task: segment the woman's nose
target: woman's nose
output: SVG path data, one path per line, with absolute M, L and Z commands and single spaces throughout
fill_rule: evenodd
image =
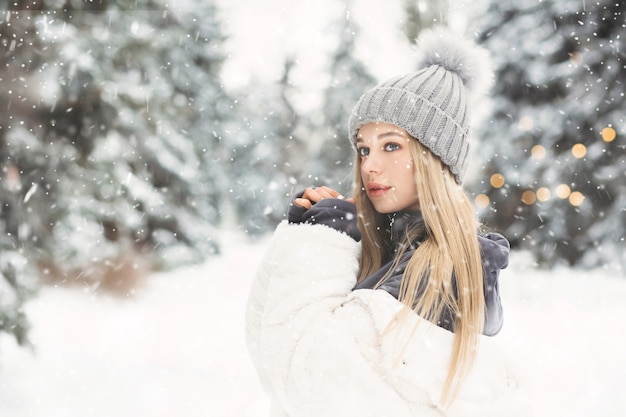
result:
M 361 168 L 364 173 L 380 173 L 380 163 L 379 159 L 374 152 L 370 152 L 370 154 L 363 160 L 361 164 Z

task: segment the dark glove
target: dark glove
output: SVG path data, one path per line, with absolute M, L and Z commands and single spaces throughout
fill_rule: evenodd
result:
M 348 235 L 358 242 L 361 238 L 361 234 L 357 226 L 356 207 L 353 203 L 342 199 L 334 198 L 326 198 L 315 203 L 309 210 L 294 203 L 295 198 L 302 198 L 304 191 L 295 194 L 292 198 L 288 212 L 288 222 L 293 223 L 318 224 L 330 227 Z
M 287 216 L 289 224 L 290 223 L 298 224 L 303 222 L 303 216 L 307 209 L 307 208 L 295 204 L 295 199 L 302 198 L 305 190 L 302 190 L 292 196 L 289 206 Z

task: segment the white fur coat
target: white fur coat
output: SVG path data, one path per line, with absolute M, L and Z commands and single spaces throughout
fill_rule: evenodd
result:
M 295 417 L 384 417 L 432 416 L 469 417 L 489 417 L 528 416 L 523 410 L 516 379 L 490 338 L 483 337 L 473 369 L 454 403 L 444 411 L 438 404 L 447 373 L 453 334 L 412 314 L 407 324 L 384 333 L 402 306 L 394 297 L 382 290 L 352 290 L 356 282 L 360 245 L 347 235 L 322 225 L 292 224 L 285 222 L 278 226 L 260 267 L 249 298 L 246 320 L 246 334 L 249 349 L 263 386 L 271 397 L 272 415 Z

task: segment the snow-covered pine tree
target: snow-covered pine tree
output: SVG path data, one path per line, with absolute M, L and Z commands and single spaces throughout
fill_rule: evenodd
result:
M 47 162 L 34 135 L 29 130 L 41 129 L 32 109 L 37 107 L 37 102 L 30 97 L 27 88 L 32 72 L 44 64 L 41 54 L 43 43 L 35 36 L 36 26 L 29 14 L 12 13 L 7 4 L 2 4 L 0 21 L 0 148 L 0 331 L 12 334 L 20 344 L 26 343 L 29 324 L 23 310 L 23 305 L 36 288 L 36 281 L 32 279 L 34 272 L 30 256 L 43 248 L 41 236 L 48 230 L 45 218 L 38 216 L 38 203 L 51 208 L 49 196 L 45 186 L 40 179 L 44 172 L 35 173 L 37 167 Z
M 112 219 L 114 229 L 120 222 L 125 230 L 132 230 L 134 242 L 154 253 L 158 266 L 172 266 L 200 260 L 217 249 L 213 227 L 219 222 L 219 204 L 224 188 L 220 181 L 222 167 L 214 162 L 214 155 L 220 152 L 224 120 L 230 117 L 231 101 L 222 88 L 219 73 L 225 57 L 220 47 L 224 39 L 217 10 L 210 2 L 180 2 L 168 7 L 168 1 L 150 1 L 152 10 L 137 10 L 130 13 L 122 9 L 108 11 L 110 18 L 120 23 L 117 31 L 111 24 L 110 41 L 117 46 L 106 45 L 101 57 L 117 63 L 117 67 L 105 69 L 100 73 L 117 95 L 114 105 L 119 111 L 114 130 L 122 133 L 125 165 L 118 168 L 116 182 L 122 185 L 124 202 L 134 207 L 142 220 L 131 224 L 123 224 L 129 217 Z M 130 27 L 135 36 L 125 40 L 124 27 Z M 107 80 L 107 70 L 116 75 Z
M 588 2 L 576 0 L 493 0 L 479 22 L 481 40 L 492 53 L 496 67 L 496 81 L 493 106 L 480 132 L 480 155 L 485 155 L 484 168 L 485 182 L 474 186 L 479 206 L 484 207 L 487 223 L 504 231 L 514 244 L 530 250 L 540 264 L 551 266 L 560 262 L 587 267 L 625 264 L 626 206 L 626 2 L 609 0 Z
M 316 157 L 312 159 L 309 169 L 316 185 L 327 185 L 346 195 L 350 193 L 353 180 L 352 175 L 352 169 L 355 153 L 348 139 L 348 121 L 353 108 L 362 94 L 368 89 L 375 85 L 375 79 L 355 56 L 355 39 L 358 34 L 358 26 L 350 19 L 348 3 L 345 14 L 331 26 L 337 30 L 337 46 L 331 57 L 329 72 L 330 83 L 324 92 L 322 127 L 316 128 L 317 133 L 323 135 L 322 142 Z
M 18 248 L 31 267 L 27 274 L 34 275 L 34 268 L 59 274 L 69 280 L 96 277 L 120 266 L 115 263 L 134 263 L 128 254 L 143 253 L 156 268 L 201 260 L 217 250 L 212 228 L 219 220 L 217 202 L 223 190 L 216 184 L 219 167 L 211 158 L 220 146 L 222 120 L 230 115 L 230 103 L 219 82 L 222 36 L 217 11 L 208 3 L 180 2 L 168 7 L 165 1 L 101 2 L 94 8 L 91 2 L 13 1 L 1 17 L 3 55 L 0 128 L 0 150 L 3 188 L 12 192 L 2 195 L 3 248 Z
M 304 122 L 292 103 L 290 74 L 295 64 L 294 57 L 286 57 L 284 64 L 282 78 L 276 83 L 255 81 L 237 93 L 239 103 L 235 107 L 238 116 L 229 128 L 224 140 L 225 150 L 221 163 L 228 168 L 229 198 L 233 217 L 245 232 L 253 236 L 274 228 L 285 216 L 289 196 L 293 193 L 302 175 L 304 162 L 308 156 L 305 143 L 302 138 L 301 126 Z
M 424 0 L 420 1 L 410 0 L 404 0 L 404 10 L 405 14 L 404 31 L 410 43 L 414 43 L 420 32 L 426 28 L 438 24 L 448 25 L 448 16 L 450 4 L 449 0 Z

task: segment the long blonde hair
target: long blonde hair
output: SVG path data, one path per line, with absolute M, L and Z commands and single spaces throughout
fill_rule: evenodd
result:
M 412 255 L 402 278 L 398 299 L 420 316 L 435 323 L 447 307 L 455 316 L 454 331 L 454 342 L 447 377 L 443 387 L 441 401 L 444 406 L 452 403 L 471 368 L 484 324 L 484 297 L 482 263 L 477 237 L 478 223 L 469 199 L 446 165 L 428 149 L 415 139 L 410 139 L 410 148 L 413 160 L 416 189 L 425 226 L 425 238 Z M 359 261 L 359 282 L 380 268 L 386 260 L 384 255 L 390 251 L 389 218 L 376 212 L 365 192 L 360 173 L 360 158 L 357 154 L 355 168 L 355 200 L 359 214 L 357 222 L 362 234 L 361 253 Z M 405 249 L 422 231 L 410 231 L 405 238 Z M 396 263 L 402 254 L 401 250 L 396 256 Z M 453 272 L 456 281 L 453 285 Z

